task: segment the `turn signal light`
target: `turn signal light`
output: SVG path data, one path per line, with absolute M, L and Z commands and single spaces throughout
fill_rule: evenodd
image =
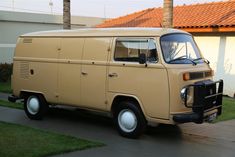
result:
M 210 71 L 205 72 L 205 76 L 203 77 L 213 77 L 214 75 L 214 70 L 210 70 Z
M 190 75 L 187 71 L 187 73 L 184 73 L 183 76 L 183 80 L 186 81 L 190 80 Z
M 214 76 L 214 70 L 211 70 L 211 76 Z

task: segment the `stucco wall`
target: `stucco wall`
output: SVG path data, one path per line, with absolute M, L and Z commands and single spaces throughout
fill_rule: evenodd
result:
M 228 36 L 224 35 L 218 36 L 220 35 L 217 35 L 213 36 L 195 36 L 195 39 L 199 47 L 205 58 L 209 60 L 210 62 L 211 67 L 215 70 L 215 75 L 214 80 L 223 79 L 224 81 L 224 94 L 234 97 L 235 89 L 235 36 Z

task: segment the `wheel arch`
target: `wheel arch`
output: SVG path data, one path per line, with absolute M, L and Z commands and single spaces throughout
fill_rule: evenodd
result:
M 145 117 L 147 116 L 145 113 L 144 107 L 143 106 L 141 102 L 136 96 L 130 95 L 115 95 L 112 102 L 111 107 L 111 111 L 112 115 L 114 113 L 116 108 L 117 108 L 119 103 L 123 101 L 128 101 L 132 102 L 138 107 Z
M 20 98 L 27 99 L 29 96 L 34 95 L 39 95 L 43 97 L 46 102 L 46 99 L 43 93 L 35 91 L 31 91 L 23 90 L 21 91 L 20 92 Z

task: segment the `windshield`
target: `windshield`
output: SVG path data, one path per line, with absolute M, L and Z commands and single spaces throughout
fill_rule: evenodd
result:
M 169 34 L 169 35 L 162 36 L 160 40 L 164 58 L 165 62 L 172 64 L 188 64 L 203 63 L 203 61 L 199 59 L 202 58 L 196 45 L 192 37 L 192 36 L 185 34 Z

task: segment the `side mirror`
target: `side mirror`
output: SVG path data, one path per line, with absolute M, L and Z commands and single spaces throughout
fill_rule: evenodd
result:
M 146 62 L 146 54 L 142 53 L 139 55 L 139 64 L 145 64 Z

